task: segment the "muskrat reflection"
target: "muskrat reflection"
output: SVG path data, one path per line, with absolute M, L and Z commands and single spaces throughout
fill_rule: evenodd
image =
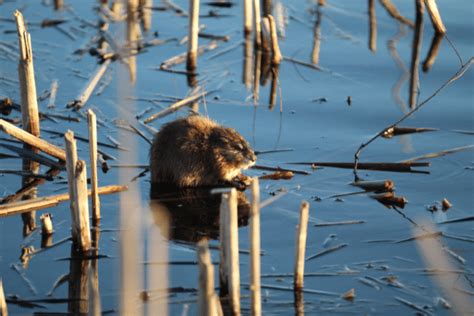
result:
M 165 213 L 169 219 L 170 228 L 169 233 L 169 238 L 173 240 L 192 242 L 196 242 L 205 237 L 213 239 L 219 239 L 219 216 L 221 200 L 221 194 L 211 194 L 211 187 L 180 188 L 175 187 L 175 186 L 152 184 L 150 195 L 150 208 L 157 226 L 162 225 L 161 214 Z M 243 192 L 237 190 L 238 204 L 238 226 L 244 226 L 248 225 L 248 221 L 250 205 L 246 196 Z

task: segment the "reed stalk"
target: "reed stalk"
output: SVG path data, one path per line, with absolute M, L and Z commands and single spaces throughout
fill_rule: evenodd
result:
M 87 113 L 88 113 L 89 144 L 90 163 L 91 173 L 92 209 L 92 218 L 95 227 L 99 222 L 101 217 L 100 210 L 100 202 L 98 190 L 97 160 L 97 130 L 96 115 L 90 108 Z
M 258 178 L 254 178 L 251 185 L 252 199 L 249 228 L 250 240 L 250 285 L 251 307 L 251 314 L 256 316 L 261 315 L 261 302 L 260 279 L 260 206 L 259 208 L 260 200 L 259 182 Z
M 309 216 L 309 202 L 303 201 L 300 208 L 300 218 L 298 227 L 297 232 L 295 260 L 294 283 L 294 288 L 296 292 L 302 289 L 304 284 L 304 273 L 305 253 L 306 249 L 307 229 L 308 222 Z
M 198 37 L 199 29 L 199 10 L 200 0 L 189 0 L 189 12 L 190 10 L 189 19 L 189 31 L 188 36 L 189 38 L 188 43 L 187 64 L 186 69 L 191 72 L 195 71 L 197 64 Z
M 89 250 L 91 246 L 91 240 L 89 224 L 89 212 L 87 195 L 87 185 L 86 166 L 84 160 L 78 160 L 76 143 L 73 132 L 69 130 L 65 135 L 65 140 L 67 157 L 66 164 L 68 176 L 71 215 L 72 221 L 72 235 L 76 245 L 80 250 L 84 252 Z

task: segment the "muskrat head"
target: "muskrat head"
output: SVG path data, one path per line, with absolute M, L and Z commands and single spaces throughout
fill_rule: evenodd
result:
M 222 167 L 241 169 L 245 169 L 255 164 L 256 160 L 256 157 L 248 142 L 236 131 L 234 129 L 221 127 L 218 127 L 213 129 L 210 135 L 209 142 L 218 158 L 225 166 Z

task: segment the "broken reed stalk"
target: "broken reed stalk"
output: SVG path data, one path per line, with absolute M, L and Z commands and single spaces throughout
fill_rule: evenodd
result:
M 261 315 L 261 303 L 260 280 L 260 210 L 259 206 L 260 202 L 259 181 L 257 177 L 254 177 L 251 184 L 252 199 L 251 210 L 249 222 L 250 246 L 250 285 L 251 307 L 251 314 L 256 316 Z
M 255 52 L 254 74 L 253 87 L 253 98 L 254 106 L 258 105 L 259 98 L 260 84 L 261 73 L 262 55 L 262 51 L 258 48 Z M 260 45 L 261 47 L 261 43 L 260 41 Z
M 369 16 L 369 48 L 372 52 L 376 53 L 377 35 L 377 24 L 375 6 L 375 0 L 369 0 L 369 8 L 368 12 Z
M 96 115 L 90 108 L 87 113 L 88 115 L 89 142 L 90 163 L 91 173 L 91 180 L 92 202 L 92 212 L 93 226 L 97 226 L 99 222 L 101 217 L 100 212 L 100 201 L 98 191 L 97 163 L 97 130 Z
M 218 315 L 218 310 L 221 306 L 216 303 L 218 303 L 218 299 L 215 293 L 214 288 L 214 270 L 209 251 L 207 239 L 203 239 L 198 242 L 197 247 L 197 256 L 199 268 L 199 278 L 198 297 L 199 315 Z
M 198 44 L 199 22 L 199 10 L 200 0 L 189 0 L 189 9 L 190 13 L 189 18 L 189 33 L 187 60 L 187 64 L 186 69 L 191 72 L 195 71 L 197 64 Z
M 385 171 L 402 172 L 408 172 L 412 171 L 411 167 L 426 167 L 430 166 L 430 162 L 411 162 L 407 161 L 405 162 L 392 163 L 386 162 L 376 162 L 358 163 L 357 166 L 358 169 L 371 170 Z M 297 162 L 289 164 L 306 165 L 310 165 L 314 168 L 321 167 L 329 167 L 351 169 L 355 167 L 355 163 L 347 162 Z
M 167 108 L 150 116 L 146 119 L 144 121 L 145 125 L 157 119 L 172 113 L 185 106 L 197 100 L 202 97 L 204 97 L 209 93 L 214 91 L 203 91 L 205 92 L 198 93 L 190 96 L 175 103 L 171 105 Z
M 412 47 L 412 53 L 410 74 L 409 97 L 409 104 L 410 108 L 414 108 L 416 106 L 419 86 L 419 68 L 420 54 L 422 42 L 423 32 L 423 21 L 424 5 L 423 0 L 416 0 L 416 15 L 414 35 Z
M 394 189 L 394 182 L 388 179 L 386 180 L 362 181 L 360 180 L 356 182 L 352 182 L 351 185 L 359 187 L 366 191 L 372 192 L 375 191 L 380 192 L 393 191 Z
M 316 19 L 314 28 L 313 39 L 313 45 L 311 58 L 312 62 L 315 66 L 319 64 L 320 51 L 321 39 L 321 22 L 322 18 L 321 9 L 321 5 L 318 5 L 317 9 L 316 10 Z
M 390 16 L 402 23 L 407 25 L 411 28 L 415 27 L 414 26 L 414 23 L 410 20 L 401 15 L 397 9 L 390 0 L 380 0 L 381 5 L 386 9 Z
M 240 279 L 239 256 L 238 233 L 238 216 L 237 193 L 236 189 L 233 188 L 227 193 L 222 194 L 222 199 L 227 203 L 226 210 L 227 213 L 225 217 L 226 222 L 224 224 L 225 236 L 226 260 L 229 295 L 231 310 L 233 315 L 240 315 Z
M 67 158 L 66 163 L 68 178 L 68 182 L 70 201 L 70 205 L 72 224 L 72 233 L 73 239 L 77 247 L 84 252 L 90 249 L 91 245 L 91 241 L 89 223 L 89 212 L 87 194 L 87 182 L 85 161 L 81 160 L 78 160 L 77 153 L 76 142 L 72 131 L 68 130 L 65 134 L 65 139 Z
M 153 0 L 141 0 L 139 1 L 140 7 L 141 17 L 144 31 L 147 32 L 151 29 L 152 21 L 152 14 Z
M 43 209 L 55 206 L 61 202 L 67 201 L 71 198 L 68 192 L 63 194 L 55 195 L 51 196 L 32 199 L 2 204 L 0 206 L 0 217 L 9 216 L 19 214 L 30 211 Z M 99 187 L 98 192 L 100 195 L 105 194 L 111 194 L 127 190 L 128 186 L 112 185 L 108 185 L 110 186 Z M 87 195 L 91 195 L 91 191 L 89 190 Z
M 40 216 L 40 217 L 42 228 L 41 230 L 43 235 L 51 235 L 53 232 L 52 215 L 49 213 L 45 213 Z
M 260 4 L 260 0 L 253 0 L 254 21 L 255 26 L 254 43 L 256 48 L 260 50 L 261 44 L 261 38 L 262 34 L 261 27 L 261 19 Z
M 282 57 L 280 49 L 278 43 L 278 38 L 276 26 L 275 21 L 272 15 L 267 16 L 268 20 L 270 29 L 271 42 L 272 52 L 272 64 L 275 66 L 280 64 L 281 63 Z
M 23 16 L 19 11 L 15 11 L 14 14 L 16 22 L 19 44 L 19 55 L 18 72 L 20 85 L 21 103 L 22 126 L 25 131 L 30 133 L 34 136 L 40 137 L 40 126 L 36 87 L 33 60 L 31 37 L 27 31 L 24 21 Z M 22 217 L 24 224 L 24 233 L 27 234 L 35 228 L 36 224 L 35 213 L 24 213 Z M 22 167 L 24 171 L 28 171 L 34 174 L 38 173 L 39 169 L 39 164 L 29 159 L 23 159 Z M 22 182 L 22 186 L 32 181 L 32 177 L 23 177 Z M 36 197 L 36 191 L 33 189 L 28 197 Z M 25 149 L 31 149 L 28 145 L 24 144 Z
M 436 31 L 437 33 L 444 34 L 446 33 L 446 28 L 444 25 L 439 12 L 436 2 L 436 0 L 424 0 L 424 2 L 427 8 L 433 27 Z
M 64 151 L 60 148 L 23 130 L 8 122 L 0 118 L 0 130 L 13 137 L 23 142 L 44 152 L 63 161 L 66 161 L 66 155 Z
M 7 304 L 6 303 L 5 296 L 4 292 L 2 279 L 0 277 L 0 316 L 8 316 Z
M 252 77 L 253 55 L 253 46 L 249 35 L 245 38 L 244 47 L 244 53 L 243 72 L 243 76 L 242 80 L 245 85 L 246 89 L 250 89 L 252 85 Z
M 67 104 L 67 108 L 71 108 L 78 109 L 82 108 L 87 102 L 92 94 L 97 85 L 106 71 L 111 61 L 109 58 L 103 64 L 98 67 L 89 80 L 79 95 L 72 101 Z
M 244 0 L 244 6 L 243 4 L 244 12 L 244 37 L 246 38 L 251 34 L 252 30 L 252 6 L 253 8 L 252 1 L 254 0 Z
M 304 270 L 305 256 L 307 233 L 307 228 L 309 216 L 309 204 L 307 201 L 303 201 L 300 208 L 300 218 L 298 227 L 297 231 L 296 242 L 295 265 L 294 278 L 294 290 L 298 291 L 302 289 L 304 284 Z
M 188 56 L 187 52 L 185 52 L 172 57 L 166 60 L 160 64 L 160 68 L 159 69 L 166 71 L 180 73 L 189 74 L 189 72 L 177 70 L 175 70 L 169 69 L 172 67 L 187 61 L 188 57 Z M 211 51 L 217 48 L 217 41 L 212 40 L 209 44 L 202 45 L 197 48 L 196 56 L 200 56 L 206 52 Z
M 63 0 L 54 0 L 54 7 L 55 11 L 62 10 L 64 6 L 64 4 Z
M 31 42 L 31 36 L 27 31 L 24 22 L 23 16 L 19 11 L 15 11 L 14 13 L 16 21 L 18 34 L 20 54 L 19 55 L 19 62 L 18 67 L 21 96 L 21 107 L 23 128 L 30 133 L 38 137 L 40 133 L 39 117 L 37 99 L 33 60 L 33 56 Z

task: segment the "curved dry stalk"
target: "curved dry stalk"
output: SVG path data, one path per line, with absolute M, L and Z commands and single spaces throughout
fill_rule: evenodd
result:
M 366 142 L 361 144 L 357 150 L 354 155 L 354 166 L 353 170 L 355 181 L 360 180 L 357 174 L 357 170 L 359 162 L 359 158 L 362 151 L 367 146 L 381 136 L 382 136 L 387 129 L 393 128 L 402 122 L 420 109 L 430 101 L 436 96 L 444 89 L 450 84 L 462 77 L 474 62 L 474 57 L 471 57 L 454 75 L 445 82 L 432 94 L 407 113 L 394 123 L 389 126 L 384 128 Z

